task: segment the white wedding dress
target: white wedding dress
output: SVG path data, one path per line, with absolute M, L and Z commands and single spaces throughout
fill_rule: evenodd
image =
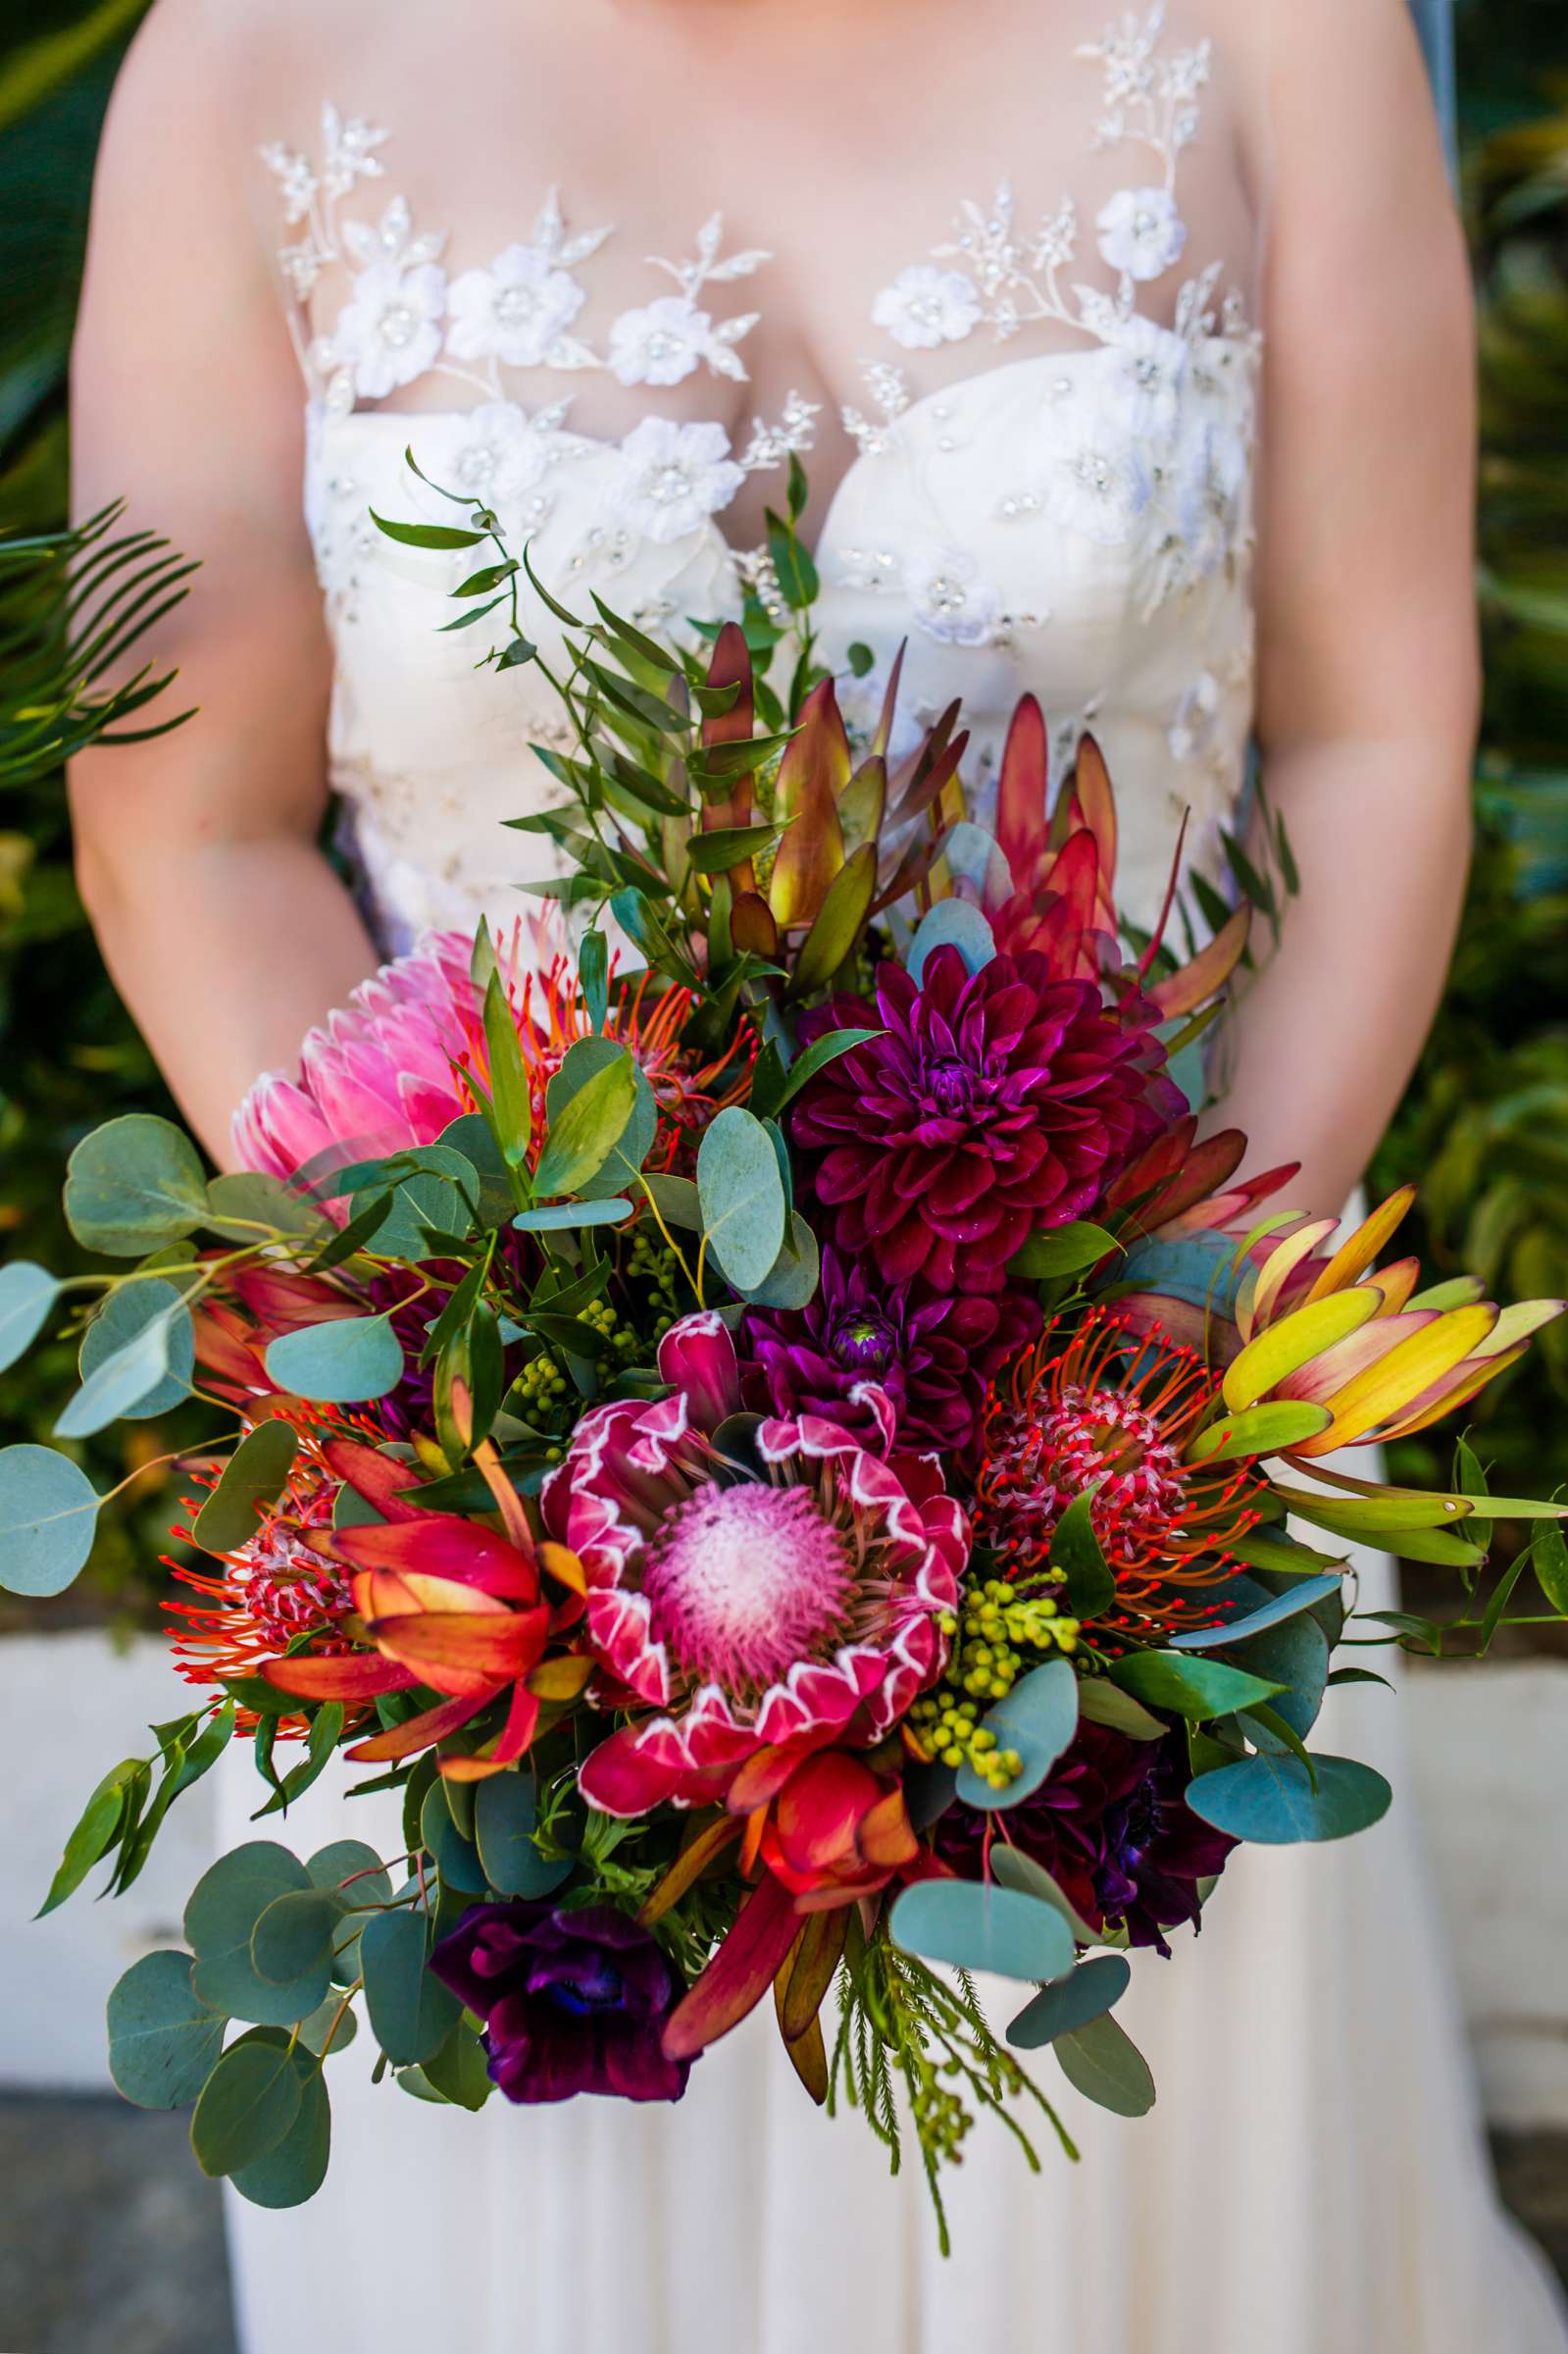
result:
M 1033 690 L 1049 713 L 1058 769 L 1087 723 L 1105 747 L 1121 802 L 1123 903 L 1145 922 L 1156 910 L 1184 810 L 1188 856 L 1221 873 L 1219 834 L 1240 795 L 1252 713 L 1251 490 L 1262 338 L 1248 317 L 1259 258 L 1224 61 L 1173 8 L 1103 25 L 1097 8 L 1067 0 L 1053 20 L 1027 139 L 1016 93 L 997 92 L 1006 179 L 964 192 L 929 158 L 924 198 L 866 228 L 870 264 L 854 334 L 868 364 L 841 416 L 802 398 L 756 422 L 737 384 L 768 333 L 768 256 L 704 226 L 701 142 L 680 157 L 693 238 L 674 249 L 656 221 L 605 231 L 517 140 L 505 165 L 511 219 L 495 218 L 494 151 L 477 135 L 473 222 L 458 158 L 433 163 L 409 113 L 484 107 L 482 56 L 425 56 L 396 9 L 366 20 L 362 82 L 323 112 L 301 79 L 273 123 L 258 123 L 310 400 L 305 499 L 335 654 L 330 771 L 367 904 L 389 950 L 430 926 L 517 913 L 516 883 L 548 872 L 549 844 L 501 827 L 552 790 L 525 746 L 560 731 L 536 673 L 475 674 L 476 631 L 440 636 L 441 596 L 475 561 L 393 549 L 368 516 L 459 518 L 404 468 L 489 498 L 568 603 L 597 592 L 645 625 L 733 613 L 755 565 L 726 539 L 725 510 L 749 474 L 798 447 L 834 496 L 815 534 L 828 657 L 868 645 L 876 667 L 844 690 L 851 719 L 866 721 L 901 640 L 911 718 L 962 694 L 982 777 L 1018 693 Z M 1542 2264 L 1495 2209 L 1445 1958 L 1419 1868 L 1393 1699 L 1374 1689 L 1332 1695 L 1323 1743 L 1381 1763 L 1399 1796 L 1382 1828 L 1339 1847 L 1241 1854 L 1172 1961 L 1141 1955 L 1121 2016 L 1154 2067 L 1159 2106 L 1136 2124 L 1089 2109 L 1040 2061 L 1085 2153 L 1079 2168 L 1045 2145 L 1039 2176 L 984 2122 L 948 2190 L 956 2253 L 940 2260 L 917 2166 L 894 2181 L 861 2121 L 812 2109 L 760 2018 L 705 2057 L 678 2107 L 437 2110 L 369 2082 L 364 2039 L 331 2067 L 335 2150 L 325 2193 L 286 2215 L 230 2203 L 230 2243 L 244 2354 L 332 2346 L 346 2354 L 930 2354 L 966 2345 L 1006 2354 L 1564 2354 L 1568 2332 Z M 301 1851 L 371 1819 L 319 1788 L 282 1829 Z M 250 1783 L 228 1776 L 227 1844 L 249 1835 Z M 531 597 L 527 626 L 549 655 L 560 633 Z

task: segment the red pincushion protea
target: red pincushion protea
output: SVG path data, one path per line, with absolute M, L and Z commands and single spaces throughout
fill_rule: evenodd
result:
M 1032 1233 L 1088 1215 L 1116 1174 L 1163 1126 L 1163 1114 L 1150 1100 L 1149 1036 L 1126 1029 L 1089 981 L 1056 978 L 1045 955 L 996 956 L 972 976 L 956 948 L 943 945 L 928 958 L 920 986 L 894 963 L 880 970 L 877 1008 L 843 999 L 802 1031 L 881 1023 L 885 1034 L 835 1058 L 806 1087 L 794 1118 L 795 1140 L 813 1155 L 808 1177 L 840 1252 L 872 1255 L 886 1282 L 901 1285 L 920 1275 L 934 1292 L 997 1292 L 1009 1261 Z
M 660 1345 L 659 1367 L 673 1394 L 656 1403 L 614 1402 L 585 1416 L 542 1495 L 547 1528 L 579 1557 L 586 1577 L 585 1644 L 622 1691 L 654 1712 L 615 1732 L 588 1758 L 580 1777 L 584 1796 L 607 1813 L 631 1817 L 668 1799 L 689 1804 L 722 1798 L 743 1763 L 770 1749 L 786 1765 L 830 1744 L 857 1746 L 881 1739 L 941 1669 L 946 1651 L 938 1619 L 953 1608 L 968 1544 L 967 1522 L 930 1459 L 880 1456 L 861 1438 L 811 1414 L 724 1428 L 742 1408 L 734 1347 L 721 1318 L 709 1312 L 683 1319 Z M 884 1445 L 891 1439 L 891 1410 L 883 1417 Z
M 976 1536 L 997 1554 L 1003 1574 L 1017 1578 L 1044 1568 L 1059 1519 L 1077 1498 L 1092 1488 L 1092 1529 L 1116 1580 L 1118 1611 L 1134 1612 L 1141 1623 L 1176 1627 L 1206 1615 L 1205 1591 L 1227 1575 L 1226 1547 L 1258 1521 L 1252 1462 L 1191 1463 L 1186 1459 L 1189 1443 L 1220 1393 L 1220 1380 L 1190 1349 L 1130 1334 L 1116 1317 L 1092 1310 L 1066 1344 L 1050 1332 L 1015 1364 L 1008 1382 L 997 1385 L 987 1406 L 973 1508 Z

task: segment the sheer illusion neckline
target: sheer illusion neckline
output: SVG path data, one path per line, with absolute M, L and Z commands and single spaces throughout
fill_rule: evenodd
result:
M 618 451 L 625 510 L 655 542 L 711 532 L 746 478 L 816 446 L 822 403 L 791 391 L 777 418 L 753 418 L 748 441 L 735 449 L 723 423 L 651 409 L 621 437 L 578 430 L 570 415 L 576 385 L 590 378 L 655 393 L 707 379 L 748 384 L 744 350 L 764 312 L 733 307 L 737 287 L 751 298 L 774 257 L 761 247 L 727 250 L 723 215 L 711 213 L 683 256 L 647 256 L 654 286 L 591 330 L 590 299 L 614 227 L 577 225 L 552 186 L 527 229 L 481 266 L 448 271 L 446 231 L 417 225 L 405 196 L 395 192 L 371 219 L 360 209 L 370 183 L 386 178 L 386 129 L 325 104 L 317 157 L 275 143 L 261 151 L 277 181 L 288 233 L 279 250 L 295 344 L 310 391 L 326 418 L 379 413 L 412 391 L 461 384 L 469 404 L 399 405 L 390 410 L 411 439 L 429 420 L 472 412 L 491 438 L 497 475 L 526 490 L 562 459 Z M 1132 9 L 1072 54 L 1100 73 L 1099 114 L 1085 113 L 1088 146 L 1104 154 L 1111 192 L 1086 220 L 1073 193 L 1027 219 L 1008 180 L 959 204 L 949 234 L 895 272 L 871 299 L 868 319 L 884 354 L 863 361 L 860 402 L 842 401 L 838 420 L 857 447 L 829 503 L 828 515 L 865 458 L 921 437 L 940 407 L 972 407 L 1028 366 L 1084 386 L 1151 446 L 1167 434 L 1193 378 L 1218 375 L 1257 345 L 1239 291 L 1221 293 L 1222 260 L 1182 278 L 1189 240 L 1182 190 L 1211 71 L 1211 43 L 1172 44 L 1163 0 L 1143 14 Z M 1031 344 L 1027 357 L 921 387 L 910 375 L 987 331 L 998 344 Z

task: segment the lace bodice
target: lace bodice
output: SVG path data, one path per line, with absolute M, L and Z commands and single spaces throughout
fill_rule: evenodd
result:
M 439 633 L 463 561 L 390 546 L 368 512 L 447 520 L 451 512 L 404 463 L 407 447 L 431 481 L 484 493 L 542 577 L 668 630 L 736 612 L 747 584 L 769 596 L 767 561 L 728 525 L 750 479 L 802 452 L 814 483 L 835 484 L 816 531 L 822 639 L 852 728 L 875 717 L 889 660 L 907 638 L 904 701 L 910 725 L 962 694 L 984 787 L 1014 701 L 1032 689 L 1049 713 L 1058 767 L 1090 723 L 1110 756 L 1124 817 L 1123 878 L 1132 914 L 1154 913 L 1185 811 L 1189 855 L 1217 870 L 1220 830 L 1238 800 L 1252 714 L 1251 489 L 1259 340 L 1239 289 L 1256 257 L 1208 249 L 1237 219 L 1211 192 L 1228 169 L 1227 136 L 1207 121 L 1215 59 L 1208 40 L 1177 38 L 1158 5 L 1069 43 L 1079 138 L 970 199 L 945 191 L 927 222 L 907 220 L 908 257 L 865 288 L 862 379 L 835 403 L 795 390 L 757 414 L 747 363 L 769 331 L 770 252 L 731 238 L 714 213 L 683 251 L 641 260 L 638 239 L 574 211 L 570 190 L 546 187 L 493 253 L 462 249 L 399 194 L 397 136 L 372 118 L 323 107 L 316 150 L 270 142 L 262 151 L 281 205 L 280 262 L 309 396 L 306 505 L 335 653 L 330 770 L 379 932 L 395 948 L 428 926 L 516 912 L 515 883 L 550 872 L 548 844 L 503 827 L 554 791 L 528 744 L 556 739 L 560 722 L 534 670 L 475 675 L 476 632 Z M 559 631 L 533 599 L 525 624 L 547 651 Z

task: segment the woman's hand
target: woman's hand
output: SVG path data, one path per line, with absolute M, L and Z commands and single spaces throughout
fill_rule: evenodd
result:
M 1285 819 L 1302 877 L 1279 952 L 1238 1011 L 1231 1088 L 1209 1123 L 1247 1131 L 1251 1171 L 1301 1157 L 1293 1199 L 1322 1214 L 1337 1212 L 1362 1174 L 1406 1083 L 1440 998 L 1462 898 L 1470 837 L 1470 777 L 1479 691 L 1472 547 L 1475 429 L 1470 283 L 1423 69 L 1404 0 L 1279 0 L 1264 11 L 1272 150 L 1256 166 L 1272 188 L 1261 492 L 1259 737 L 1267 795 Z
M 93 751 L 72 765 L 79 887 L 113 976 L 189 1119 L 215 1156 L 228 1158 L 230 1111 L 259 1070 L 295 1061 L 302 1035 L 374 967 L 375 954 L 351 900 L 315 845 L 327 801 L 324 751 L 330 661 L 300 502 L 302 397 L 280 302 L 239 193 L 243 160 L 198 4 L 160 0 L 119 79 L 101 151 L 72 386 L 76 511 L 127 495 L 130 525 L 154 529 L 203 563 L 188 598 L 146 648 L 180 671 L 168 707 L 199 706 L 184 728 L 145 745 Z

